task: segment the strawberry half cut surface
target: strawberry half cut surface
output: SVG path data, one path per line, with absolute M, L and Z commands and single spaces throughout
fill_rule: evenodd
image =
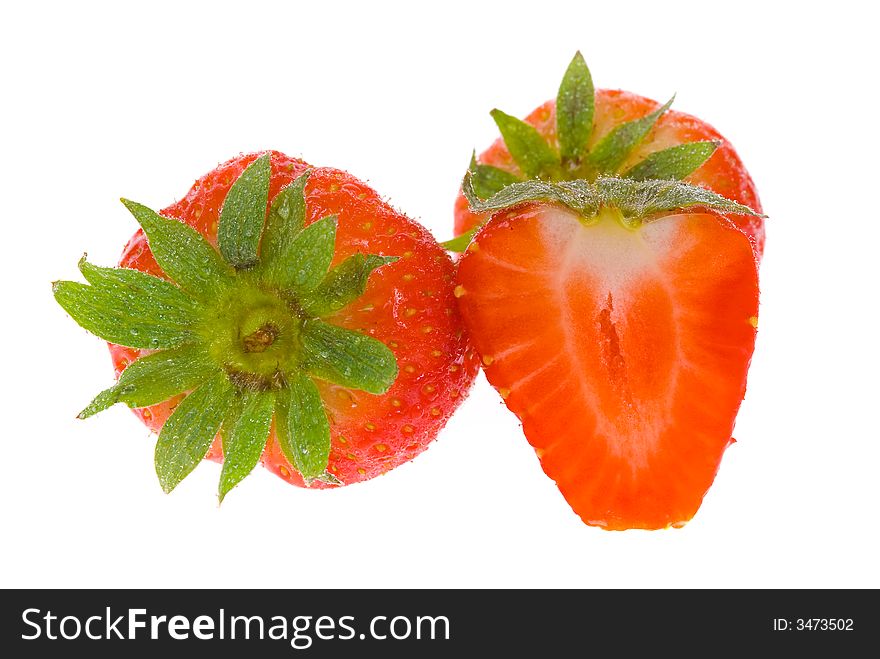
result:
M 84 328 L 110 342 L 119 382 L 99 394 L 79 416 L 84 419 L 120 401 L 134 409 L 146 424 L 159 432 L 155 453 L 156 470 L 163 490 L 171 492 L 205 457 L 223 460 L 219 489 L 220 500 L 260 462 L 293 485 L 342 486 L 379 475 L 417 455 L 433 439 L 468 390 L 478 367 L 464 334 L 452 294 L 452 262 L 425 229 L 389 207 L 367 186 L 339 169 L 313 168 L 274 151 L 235 158 L 199 180 L 185 199 L 159 214 L 140 204 L 122 200 L 142 228 L 127 245 L 120 268 L 101 268 L 81 259 L 79 267 L 88 284 L 64 281 L 52 284 L 56 301 Z
M 756 209 L 700 185 L 684 182 L 710 160 L 718 145 L 708 142 L 672 146 L 634 162 L 632 157 L 668 105 L 631 121 L 602 127 L 604 135 L 595 136 L 594 93 L 588 69 L 578 53 L 559 88 L 555 129 L 540 134 L 534 127 L 506 115 L 499 122 L 514 167 L 509 171 L 474 161 L 461 186 L 473 226 L 446 246 L 465 251 L 458 264 L 456 296 L 488 379 L 519 419 L 545 470 L 584 523 L 612 530 L 681 526 L 694 516 L 714 479 L 745 393 L 747 373 L 754 347 L 758 312 L 758 261 L 763 238 L 763 218 Z

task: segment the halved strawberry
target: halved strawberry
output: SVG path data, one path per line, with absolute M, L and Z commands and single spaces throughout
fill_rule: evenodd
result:
M 90 285 L 57 281 L 53 286 L 57 301 L 85 328 L 110 342 L 119 382 L 102 393 L 80 415 L 85 418 L 119 401 L 131 406 L 148 426 L 160 433 L 156 448 L 156 468 L 163 488 L 169 492 L 206 457 L 225 460 L 220 482 L 220 499 L 260 462 L 290 483 L 320 487 L 349 484 L 377 476 L 418 455 L 434 437 L 466 394 L 478 368 L 454 304 L 451 260 L 424 228 L 386 205 L 371 188 L 343 171 L 310 166 L 276 152 L 237 157 L 198 180 L 185 198 L 159 214 L 131 201 L 124 202 L 142 227 L 127 245 L 119 269 L 99 268 L 83 260 L 79 266 Z
M 639 164 L 632 156 L 640 142 L 631 124 L 618 129 L 618 138 L 593 140 L 592 86 L 586 66 L 578 54 L 564 79 L 559 97 L 567 99 L 565 124 L 557 127 L 558 142 L 546 143 L 536 130 L 511 118 L 502 121 L 523 178 L 475 163 L 462 184 L 474 217 L 490 218 L 475 234 L 459 264 L 456 295 L 476 350 L 481 355 L 487 377 L 519 419 L 544 468 L 577 514 L 587 523 L 608 529 L 657 528 L 682 525 L 693 517 L 714 478 L 745 392 L 747 372 L 754 346 L 758 308 L 757 258 L 764 227 L 753 209 L 680 179 L 694 180 L 712 149 L 691 144 Z M 466 237 L 451 241 L 453 247 L 469 245 Z M 637 127 L 644 137 L 651 127 Z

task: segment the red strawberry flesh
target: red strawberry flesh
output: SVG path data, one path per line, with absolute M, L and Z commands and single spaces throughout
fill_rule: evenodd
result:
M 536 204 L 495 214 L 461 260 L 458 278 L 461 308 L 488 377 L 520 419 L 546 473 L 556 481 L 565 498 L 586 523 L 611 529 L 663 527 L 682 524 L 694 515 L 713 480 L 725 448 L 730 444 L 734 419 L 745 391 L 746 375 L 754 344 L 758 297 L 755 257 L 746 236 L 709 213 L 673 214 L 628 230 L 608 212 L 594 225 L 586 227 L 576 213 L 559 205 Z

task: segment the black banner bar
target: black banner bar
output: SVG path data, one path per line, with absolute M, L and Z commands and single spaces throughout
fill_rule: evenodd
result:
M 89 657 L 118 657 L 130 649 L 160 652 L 163 658 L 192 657 L 194 652 L 240 651 L 254 657 L 337 656 L 366 652 L 389 656 L 449 656 L 463 650 L 524 653 L 572 650 L 585 656 L 600 647 L 624 652 L 642 647 L 673 650 L 683 656 L 706 656 L 717 652 L 766 650 L 831 652 L 840 657 L 880 642 L 880 610 L 876 591 L 870 590 L 464 590 L 34 590 L 0 591 L 0 645 L 6 657 L 61 656 L 70 651 L 85 651 Z

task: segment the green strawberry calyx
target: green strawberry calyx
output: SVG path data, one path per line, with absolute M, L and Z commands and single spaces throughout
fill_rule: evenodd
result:
M 461 188 L 474 213 L 498 210 L 529 201 L 549 201 L 565 204 L 580 214 L 586 224 L 590 224 L 603 209 L 613 209 L 623 225 L 633 228 L 653 213 L 695 206 L 700 206 L 726 212 L 759 216 L 753 209 L 699 187 L 681 182 L 705 163 L 721 143 L 712 140 L 680 144 L 652 153 L 637 163 L 624 168 L 632 154 L 648 135 L 658 120 L 670 107 L 674 98 L 646 116 L 619 124 L 591 146 L 594 124 L 595 91 L 590 72 L 581 53 L 577 52 L 566 71 L 556 98 L 556 144 L 552 144 L 528 123 L 496 109 L 491 113 L 519 174 L 478 162 L 474 153 Z M 448 251 L 463 252 L 486 220 L 443 245 Z
M 122 200 L 143 229 L 154 257 L 168 279 L 125 268 L 101 268 L 83 258 L 78 265 L 88 284 L 68 281 L 53 282 L 54 299 L 85 329 L 111 343 L 152 351 L 128 365 L 115 385 L 101 392 L 78 416 L 84 419 L 120 401 L 133 409 L 157 404 L 183 393 L 187 394 L 161 428 L 155 451 L 156 471 L 163 489 L 169 493 L 202 461 L 219 431 L 222 439 L 224 459 L 219 488 L 220 500 L 257 466 L 273 422 L 282 451 L 307 484 L 317 480 L 338 485 L 339 481 L 327 471 L 330 448 L 330 424 L 315 380 L 322 380 L 374 394 L 384 394 L 396 380 L 399 367 L 391 350 L 377 339 L 333 324 L 333 314 L 362 296 L 372 273 L 398 257 L 356 253 L 330 268 L 334 256 L 337 220 L 329 215 L 306 226 L 305 188 L 309 171 L 281 190 L 269 205 L 270 157 L 268 153 L 254 160 L 231 186 L 221 208 L 216 248 L 189 225 L 160 215 L 139 203 Z

